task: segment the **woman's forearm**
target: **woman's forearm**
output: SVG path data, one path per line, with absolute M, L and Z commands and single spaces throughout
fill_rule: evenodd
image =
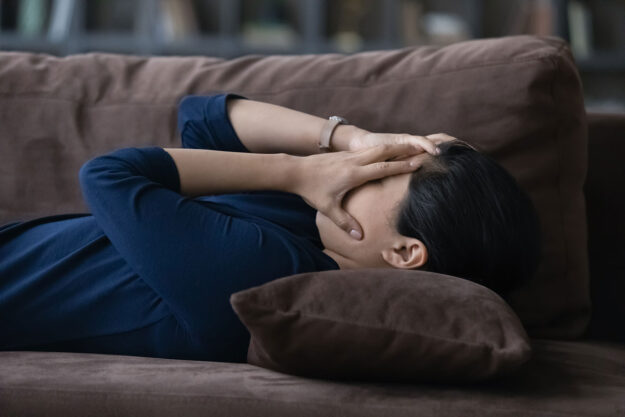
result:
M 163 148 L 173 159 L 177 167 L 180 179 L 180 193 L 184 195 L 195 196 L 258 190 L 274 190 L 290 192 L 294 173 L 296 157 L 283 153 L 270 154 L 231 152 L 199 149 Z
M 230 120 L 238 137 L 250 152 L 257 153 L 285 153 L 293 155 L 310 155 L 319 153 L 318 142 L 323 126 L 327 119 L 284 107 L 268 103 L 246 99 L 228 98 L 227 109 Z M 333 132 L 331 143 L 333 151 L 347 150 L 347 145 L 352 136 L 364 130 L 352 125 L 338 125 Z

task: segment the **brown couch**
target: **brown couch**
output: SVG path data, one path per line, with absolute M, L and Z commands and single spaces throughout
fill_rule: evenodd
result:
M 344 55 L 263 56 L 253 55 L 230 60 L 206 57 L 144 57 L 97 53 L 59 58 L 43 54 L 0 52 L 0 224 L 47 215 L 88 211 L 78 189 L 78 169 L 87 159 L 119 147 L 154 145 L 172 147 L 181 145 L 176 126 L 176 105 L 183 95 L 230 91 L 320 115 L 340 114 L 368 130 L 425 134 L 443 131 L 471 142 L 500 161 L 528 189 L 541 215 L 545 237 L 544 262 L 535 280 L 511 301 L 532 338 L 533 358 L 514 374 L 483 383 L 467 385 L 343 382 L 293 376 L 246 364 L 62 352 L 0 352 L 0 415 L 100 415 L 357 416 L 625 416 L 625 244 L 625 225 L 622 214 L 625 208 L 625 177 L 620 150 L 625 150 L 625 115 L 584 113 L 580 80 L 567 44 L 555 37 L 517 36 L 464 42 L 443 48 L 425 47 Z

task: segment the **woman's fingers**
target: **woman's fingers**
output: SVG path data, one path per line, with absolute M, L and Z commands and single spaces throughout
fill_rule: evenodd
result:
M 406 155 L 412 155 L 419 154 L 415 145 L 407 143 L 395 144 L 391 145 L 387 144 L 377 146 L 367 149 L 363 156 L 363 162 L 366 164 L 358 171 L 362 173 L 360 181 L 364 182 L 388 176 L 414 171 L 420 166 L 420 160 L 413 158 L 395 161 L 391 158 L 398 157 L 406 157 Z
M 362 163 L 369 164 L 374 162 L 385 161 L 394 157 L 417 154 L 422 152 L 419 146 L 411 143 L 401 143 L 397 144 L 386 144 L 378 145 L 365 149 L 362 153 Z
M 361 172 L 363 173 L 363 181 L 368 181 L 388 176 L 412 172 L 418 169 L 421 165 L 422 160 L 418 160 L 413 158 L 412 159 L 397 161 L 389 161 L 375 162 L 367 165 L 361 168 Z
M 407 135 L 408 137 L 407 141 L 411 143 L 417 144 L 423 149 L 427 152 L 432 155 L 437 155 L 441 152 L 438 148 L 436 143 L 426 137 L 422 136 L 414 135 Z
M 458 139 L 454 137 L 444 133 L 437 133 L 435 134 L 426 135 L 425 138 L 429 139 L 432 142 L 437 145 L 444 142 Z
M 439 151 L 437 145 L 426 137 L 417 135 L 405 134 L 391 134 L 392 142 L 382 142 L 389 144 L 413 144 L 416 148 L 415 153 L 419 153 L 426 152 L 432 155 L 438 155 Z
M 349 150 L 360 150 L 367 149 L 385 144 L 392 145 L 407 144 L 411 144 L 415 146 L 414 153 L 421 153 L 426 152 L 432 155 L 438 155 L 439 151 L 436 144 L 431 140 L 424 136 L 408 134 L 409 133 L 378 133 L 365 131 L 365 133 L 355 137 L 350 141 Z
M 353 239 L 360 240 L 362 237 L 362 230 L 358 222 L 340 206 L 340 203 L 331 208 L 326 215 L 339 227 L 350 235 Z
M 454 140 L 464 144 L 476 151 L 480 152 L 479 151 L 475 146 L 463 140 L 461 140 L 455 137 L 448 135 L 444 133 L 438 133 L 425 136 L 438 145 L 439 144 L 445 142 Z

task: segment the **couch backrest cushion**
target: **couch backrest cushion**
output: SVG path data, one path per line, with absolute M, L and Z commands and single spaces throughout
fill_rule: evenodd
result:
M 342 115 L 355 124 L 372 131 L 423 134 L 445 132 L 474 144 L 500 162 L 529 193 L 540 214 L 543 233 L 543 261 L 536 276 L 510 300 L 531 335 L 545 337 L 575 337 L 582 333 L 588 321 L 589 307 L 585 211 L 582 186 L 586 172 L 586 124 L 580 80 L 566 42 L 554 37 L 516 36 L 463 42 L 445 47 L 412 47 L 387 51 L 372 51 L 348 55 L 336 54 L 289 56 L 250 55 L 229 60 L 207 57 L 147 57 L 94 53 L 57 58 L 49 55 L 13 52 L 0 53 L 0 182 L 3 195 L 0 211 L 0 222 L 36 216 L 88 210 L 81 200 L 77 177 L 78 169 L 87 159 L 118 147 L 150 145 L 179 146 L 179 134 L 176 130 L 176 105 L 184 94 L 210 94 L 227 91 L 326 117 L 333 114 Z

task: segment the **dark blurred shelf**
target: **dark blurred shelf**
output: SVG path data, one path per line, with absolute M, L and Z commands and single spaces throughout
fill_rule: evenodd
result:
M 279 54 L 342 53 L 399 48 L 407 46 L 401 35 L 402 14 L 407 0 L 363 0 L 355 3 L 336 0 L 287 0 L 275 3 L 258 0 L 193 0 L 195 5 L 202 4 L 200 17 L 210 15 L 212 32 L 201 32 L 186 37 L 169 39 L 162 25 L 163 3 L 159 0 L 137 0 L 129 4 L 122 0 L 67 0 L 69 15 L 65 15 L 68 28 L 55 39 L 49 38 L 45 27 L 41 36 L 21 36 L 17 31 L 0 31 L 0 48 L 8 50 L 30 50 L 62 55 L 98 50 L 131 54 L 208 55 L 229 58 L 246 54 Z M 488 35 L 484 30 L 486 13 L 485 8 L 495 6 L 486 0 L 440 1 L 415 1 L 409 3 L 424 5 L 431 11 L 452 10 L 461 13 L 473 39 Z M 254 34 L 262 33 L 281 41 L 273 45 L 255 41 L 250 43 L 244 36 L 249 20 L 250 9 L 266 10 L 266 5 L 281 4 L 281 17 L 290 19 L 284 26 L 286 37 L 290 36 L 291 41 L 281 39 L 266 26 L 255 27 Z M 613 53 L 603 51 L 577 60 L 578 69 L 584 73 L 625 72 L 625 51 Z M 356 4 L 374 7 L 360 13 L 359 17 L 368 16 L 366 20 L 348 23 L 348 29 L 355 30 L 367 29 L 372 32 L 342 46 L 335 41 L 337 26 L 335 16 L 347 13 L 345 7 Z M 108 30 L 101 24 L 96 25 L 100 30 L 88 30 L 89 10 L 99 10 L 109 3 L 113 9 L 125 11 L 123 22 L 126 29 L 132 20 L 131 30 Z M 555 15 L 554 29 L 556 35 L 568 40 L 570 35 L 566 9 L 572 0 L 551 0 Z M 419 39 L 410 42 L 410 46 L 427 45 L 427 38 Z M 373 9 L 376 28 L 371 27 Z M 171 0 L 179 6 L 184 0 Z M 132 19 L 129 14 L 134 8 L 136 14 Z
M 76 53 L 96 50 L 100 50 L 108 52 L 133 53 L 138 53 L 147 47 L 145 40 L 137 36 L 130 36 L 126 33 L 112 33 L 100 34 L 96 33 L 90 34 L 84 34 L 79 38 L 67 40 L 51 40 L 44 36 L 25 37 L 15 33 L 3 32 L 0 36 L 0 49 L 6 50 L 23 51 L 35 51 L 63 55 L 70 49 Z
M 605 0 L 507 0 L 503 3 L 496 0 L 248 0 L 128 0 L 50 0 L 50 5 L 66 5 L 65 14 L 57 20 L 50 18 L 46 25 L 39 26 L 39 36 L 24 36 L 16 30 L 0 30 L 0 50 L 30 51 L 63 56 L 94 51 L 141 55 L 187 55 L 229 58 L 253 54 L 296 55 L 322 53 L 347 53 L 404 48 L 427 45 L 440 46 L 468 37 L 473 39 L 544 31 L 567 40 L 574 54 L 598 47 L 607 48 L 576 59 L 589 105 L 610 109 L 625 105 L 625 51 L 622 47 L 624 32 L 614 25 L 625 12 L 621 3 L 611 0 L 617 13 L 602 12 L 603 17 L 614 17 L 611 27 L 602 19 L 602 36 L 593 40 L 592 24 L 586 19 L 580 33 L 580 10 Z M 435 31 L 426 27 L 434 21 L 448 30 L 454 15 L 463 22 L 460 39 L 451 41 L 444 36 L 437 38 Z M 548 26 L 528 26 L 527 13 L 530 4 L 539 5 L 543 14 L 545 5 L 551 4 L 550 17 L 540 16 L 537 20 Z M 177 21 L 177 30 L 171 28 L 174 12 L 167 12 L 189 1 L 196 6 L 195 13 L 185 14 L 187 20 Z M 19 4 L 17 0 L 9 2 L 0 0 L 0 7 Z M 8 16 L 16 17 L 15 10 L 2 16 L 3 22 L 9 22 Z M 122 21 L 108 26 L 106 20 L 120 17 Z M 93 13 L 103 7 L 120 12 Z M 279 11 L 266 9 L 276 6 L 280 2 Z M 8 23 L 4 28 L 20 26 Z M 52 27 L 53 21 L 64 23 Z M 165 8 L 163 1 L 171 2 Z M 189 26 L 185 22 L 198 23 Z
M 108 2 L 92 0 L 66 0 L 68 5 L 62 19 L 65 23 L 52 40 L 47 36 L 50 26 L 41 28 L 42 34 L 36 37 L 21 37 L 17 31 L 0 31 L 0 48 L 14 50 L 30 50 L 47 51 L 61 56 L 91 50 L 145 54 L 207 54 L 228 57 L 252 53 L 287 53 L 292 54 L 338 52 L 346 53 L 371 50 L 396 48 L 404 46 L 401 36 L 402 10 L 405 0 L 368 0 L 357 3 L 334 0 L 286 0 L 281 3 L 264 2 L 257 0 L 193 0 L 196 5 L 203 1 L 202 13 L 194 16 L 205 16 L 210 10 L 209 17 L 214 21 L 209 32 L 203 31 L 180 39 L 167 33 L 171 28 L 164 27 L 162 19 L 166 10 L 160 0 L 137 0 L 130 6 L 126 3 L 120 8 L 120 0 L 111 1 L 110 5 L 113 10 L 123 10 L 123 24 L 114 24 L 109 32 L 106 25 L 88 14 L 100 10 Z M 258 42 L 247 42 L 243 35 L 250 22 L 242 13 L 252 6 L 262 5 L 281 4 L 289 10 L 287 22 L 281 22 L 296 36 L 292 46 L 280 45 L 284 39 L 276 39 L 276 45 L 264 45 Z M 473 37 L 479 36 L 483 0 L 464 0 L 457 3 L 459 10 L 464 10 L 468 15 L 464 17 Z M 337 26 L 335 20 L 331 31 L 329 27 L 329 18 L 350 16 L 342 8 L 350 4 L 368 8 L 360 17 L 365 20 L 349 20 L 344 27 Z M 274 21 L 264 21 L 259 15 L 259 25 L 253 26 L 253 36 L 271 35 L 271 28 L 263 25 Z M 358 31 L 350 34 L 358 39 L 347 39 L 342 47 L 334 41 L 338 31 Z M 136 14 L 132 20 L 128 15 L 129 9 L 134 9 Z M 188 29 L 185 25 L 178 22 L 178 29 Z M 51 5 L 60 0 L 51 0 Z M 125 31 L 118 30 L 123 26 Z M 178 5 L 178 0 L 172 0 Z
M 0 34 L 0 48 L 5 49 L 3 48 L 15 49 L 13 48 L 34 49 L 38 50 L 42 49 L 59 47 L 63 42 L 53 41 L 44 36 L 25 36 L 9 31 L 2 31 Z
M 625 51 L 620 52 L 596 52 L 587 57 L 576 59 L 577 66 L 580 72 L 625 72 Z
M 153 45 L 153 52 L 158 55 L 187 55 L 204 55 L 208 56 L 233 57 L 250 54 L 268 54 L 297 55 L 313 53 L 342 53 L 342 49 L 330 41 L 307 44 L 303 41 L 297 43 L 292 46 L 251 45 L 243 38 L 238 36 L 226 37 L 204 35 L 192 37 L 179 41 L 160 42 Z M 371 41 L 362 43 L 359 51 L 367 51 L 387 49 L 394 47 L 383 41 Z

